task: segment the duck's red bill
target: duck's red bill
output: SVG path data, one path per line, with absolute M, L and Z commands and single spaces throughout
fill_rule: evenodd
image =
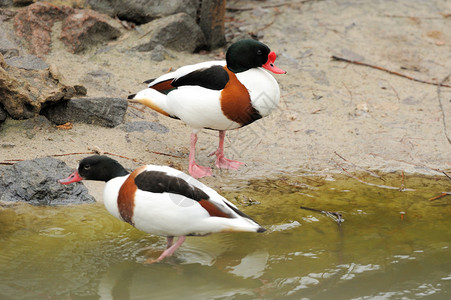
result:
M 64 184 L 69 184 L 75 182 L 81 181 L 83 178 L 79 175 L 78 171 L 74 171 L 72 174 L 67 177 L 68 178 L 58 180 L 59 183 Z
M 284 74 L 287 72 L 283 70 L 274 65 L 275 59 L 276 61 L 276 56 L 275 52 L 271 51 L 268 56 L 268 60 L 262 67 L 276 74 Z

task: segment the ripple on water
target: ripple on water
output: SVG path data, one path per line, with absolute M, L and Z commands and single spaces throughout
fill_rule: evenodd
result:
M 353 263 L 350 264 L 340 265 L 338 267 L 343 269 L 347 273 L 339 277 L 343 280 L 349 280 L 355 278 L 357 274 L 361 274 L 365 272 L 369 272 L 379 270 L 381 269 L 381 266 L 377 265 L 369 264 L 365 265 Z
M 213 265 L 222 254 L 232 249 L 236 244 L 234 243 L 233 234 L 211 234 L 211 235 L 200 237 L 188 237 L 181 247 L 177 249 L 172 258 L 169 258 L 169 260 L 177 261 L 178 264 L 199 264 L 207 266 Z M 143 263 L 149 258 L 157 258 L 166 248 L 166 238 L 164 237 L 149 236 L 154 242 L 141 243 L 141 245 L 134 249 L 133 253 L 138 263 Z M 177 241 L 175 237 L 174 242 Z
M 297 221 L 290 221 L 292 222 L 282 224 L 272 225 L 267 229 L 269 233 L 270 232 L 284 231 L 288 230 L 301 226 L 301 224 Z
M 74 233 L 68 232 L 63 228 L 55 227 L 51 227 L 49 228 L 45 228 L 40 230 L 39 233 L 41 235 L 49 237 L 58 238 L 64 238 Z

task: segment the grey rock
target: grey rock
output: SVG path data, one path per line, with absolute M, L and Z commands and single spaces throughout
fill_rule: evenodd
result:
M 191 52 L 206 47 L 206 42 L 205 37 L 201 29 L 191 17 L 184 13 L 180 13 L 156 20 L 142 26 L 142 31 L 146 33 L 142 40 L 148 40 L 133 49 L 140 51 L 152 51 L 157 45 L 161 45 L 167 48 L 179 51 L 187 51 Z
M 46 129 L 50 129 L 52 126 L 51 122 L 43 116 L 39 115 L 32 118 L 25 120 L 22 123 L 23 127 L 26 131 L 31 130 L 37 128 Z
M 50 133 L 55 130 L 54 126 L 48 119 L 41 115 L 39 115 L 32 118 L 27 119 L 20 123 L 23 125 L 21 126 L 26 137 L 30 139 L 34 138 L 38 131 L 43 130 Z
M 91 9 L 95 10 L 113 17 L 116 15 L 115 5 L 114 3 L 118 0 L 87 0 L 87 3 Z
M 164 60 L 168 57 L 174 58 L 172 57 L 174 57 L 171 53 L 167 51 L 165 47 L 161 45 L 156 45 L 152 51 L 151 52 L 151 60 L 159 62 Z
M 5 58 L 5 62 L 10 66 L 27 70 L 44 70 L 46 69 L 50 66 L 46 63 L 40 58 L 34 55 L 25 55 L 23 56 L 17 56 L 9 58 Z
M 6 32 L 6 30 L 2 29 L 0 29 L 0 53 L 5 57 L 3 58 L 8 58 L 19 55 L 19 47 L 15 41 L 9 38 Z
M 54 158 L 47 157 L 19 162 L 11 166 L 4 166 L 0 167 L 0 201 L 16 202 L 23 201 L 35 205 L 59 205 L 89 203 L 94 203 L 95 199 L 89 194 L 87 188 L 81 183 L 75 183 L 68 185 L 63 185 L 57 182 L 58 179 L 66 178 L 72 171 L 63 161 Z
M 86 96 L 87 94 L 87 88 L 81 85 L 74 85 L 74 89 L 75 89 L 77 95 L 82 96 Z
M 99 11 L 114 17 L 116 16 L 123 20 L 131 21 L 137 24 L 142 24 L 147 23 L 155 19 L 171 15 L 182 12 L 187 14 L 193 19 L 195 20 L 199 3 L 199 0 L 154 0 L 150 1 L 146 0 L 137 0 L 133 1 L 123 0 L 87 0 L 92 9 Z
M 226 0 L 151 0 L 138 0 L 134 1 L 120 0 L 88 0 L 88 3 L 92 9 L 96 10 L 108 15 L 140 25 L 148 23 L 158 19 L 181 13 L 185 14 L 195 23 L 199 26 L 204 35 L 206 49 L 212 49 L 225 45 L 225 28 L 224 23 L 226 7 Z
M 127 99 L 117 98 L 97 97 L 99 98 L 76 98 L 53 105 L 42 110 L 41 113 L 45 116 L 52 122 L 59 125 L 69 122 L 78 122 L 90 124 L 107 127 L 115 127 L 122 123 L 128 104 Z
M 118 24 L 110 19 L 105 15 L 99 13 L 93 10 L 87 9 L 81 10 L 77 9 L 71 14 L 64 19 L 62 25 L 61 39 L 66 46 L 74 53 L 79 53 L 90 48 L 90 47 L 106 41 L 113 40 L 119 37 L 121 33 Z
M 165 58 L 164 52 L 161 50 L 165 48 L 161 45 L 157 45 L 151 52 L 151 60 L 159 62 L 163 61 Z
M 13 0 L 0 0 L 0 7 L 7 7 L 12 6 L 13 2 Z
M 140 121 L 136 121 L 134 122 L 130 122 L 125 124 L 120 127 L 120 129 L 126 132 L 134 132 L 138 131 L 139 132 L 143 132 L 147 130 L 151 130 L 155 132 L 163 134 L 169 132 L 169 129 L 165 126 L 161 124 L 156 122 Z

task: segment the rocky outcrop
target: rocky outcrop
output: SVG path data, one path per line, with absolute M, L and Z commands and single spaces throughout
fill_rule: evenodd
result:
M 123 20 L 131 21 L 137 24 L 143 24 L 159 18 L 183 12 L 190 16 L 193 20 L 196 18 L 199 0 L 154 0 L 150 1 L 146 0 L 137 0 L 133 1 L 123 0 L 87 0 L 88 4 L 94 9 L 114 17 L 116 16 Z
M 21 9 L 14 19 L 14 25 L 17 35 L 23 38 L 28 42 L 30 50 L 33 54 L 42 57 L 49 53 L 51 46 L 51 37 L 53 25 L 58 21 L 62 21 L 61 35 L 60 39 L 68 46 L 70 51 L 77 53 L 84 50 L 90 45 L 116 38 L 120 35 L 120 31 L 116 28 L 101 14 L 88 9 L 82 10 L 73 8 L 66 6 L 58 6 L 42 2 L 38 2 Z
M 101 97 L 99 98 L 77 98 L 62 102 L 59 103 L 46 108 L 42 112 L 42 114 L 55 124 L 60 125 L 70 122 L 78 122 L 107 127 L 114 127 L 122 123 L 127 109 L 128 103 L 126 99 L 118 98 L 111 98 Z
M 177 14 L 162 18 L 141 26 L 141 28 L 145 34 L 141 40 L 146 41 L 136 46 L 135 49 L 139 51 L 152 51 L 157 45 L 161 45 L 167 48 L 179 51 L 187 51 L 192 52 L 206 46 L 205 36 L 200 28 L 191 17 L 184 13 Z
M 51 35 L 52 27 L 56 21 L 61 21 L 68 16 L 73 9 L 66 6 L 57 6 L 46 3 L 38 2 L 22 9 L 17 14 L 14 19 L 14 25 L 16 33 L 19 37 L 23 38 L 28 42 L 31 53 L 41 57 L 45 56 L 50 51 L 51 45 Z
M 14 64 L 18 67 L 8 66 L 0 53 L 0 102 L 11 117 L 18 119 L 25 119 L 30 118 L 38 114 L 44 106 L 57 102 L 63 99 L 69 99 L 76 95 L 77 91 L 75 87 L 62 84 L 57 77 L 53 75 L 49 68 L 41 69 L 46 65 L 39 58 L 27 56 L 22 62 L 15 57 Z
M 62 28 L 61 39 L 70 50 L 74 53 L 78 53 L 85 50 L 90 46 L 103 42 L 115 39 L 120 36 L 120 31 L 111 25 L 105 17 L 99 13 L 92 10 L 73 10 L 75 11 L 63 20 Z
M 81 183 L 77 183 L 69 185 L 63 185 L 57 182 L 58 179 L 66 178 L 72 171 L 63 161 L 53 158 L 45 157 L 19 162 L 11 166 L 4 166 L 0 167 L 0 201 L 16 202 L 23 201 L 35 205 L 56 205 L 71 204 L 94 203 L 95 199 L 89 194 L 87 188 Z
M 143 0 L 132 1 L 122 0 L 88 0 L 89 5 L 94 9 L 114 17 L 129 21 L 139 25 L 148 23 L 158 19 L 167 17 L 181 13 L 184 13 L 196 26 L 190 24 L 190 28 L 196 27 L 194 34 L 196 39 L 199 30 L 203 33 L 202 44 L 205 48 L 216 48 L 225 45 L 224 27 L 224 23 L 226 4 L 226 0 L 155 0 L 151 1 Z M 187 32 L 183 30 L 179 31 L 172 31 L 174 39 L 181 39 Z M 200 45 L 191 48 L 197 49 Z M 147 32 L 145 28 L 143 32 Z

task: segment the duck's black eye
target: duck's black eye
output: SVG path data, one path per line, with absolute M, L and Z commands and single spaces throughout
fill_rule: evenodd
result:
M 83 164 L 83 169 L 85 170 L 89 170 L 90 169 L 90 165 L 89 164 L 85 164 L 84 166 Z
M 262 52 L 259 48 L 257 51 L 257 55 L 262 55 Z

